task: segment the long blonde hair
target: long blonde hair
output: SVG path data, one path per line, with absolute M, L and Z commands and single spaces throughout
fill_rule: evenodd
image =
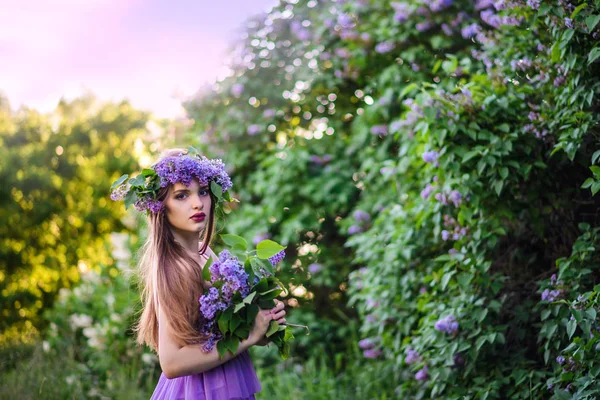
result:
M 203 294 L 205 283 L 202 277 L 202 268 L 174 238 L 164 209 L 158 213 L 150 213 L 148 217 L 149 232 L 146 241 L 140 250 L 141 255 L 138 267 L 138 284 L 140 288 L 142 305 L 141 316 L 134 328 L 137 343 L 141 345 L 146 344 L 158 353 L 158 302 L 164 311 L 172 331 L 173 339 L 181 346 L 207 339 L 200 334 L 198 298 Z M 201 254 L 205 253 L 212 239 L 215 229 L 215 197 L 211 191 L 212 202 L 207 227 L 198 237 L 202 242 Z M 164 150 L 159 159 L 187 152 L 180 149 Z M 158 200 L 165 201 L 173 186 L 169 185 L 158 192 Z

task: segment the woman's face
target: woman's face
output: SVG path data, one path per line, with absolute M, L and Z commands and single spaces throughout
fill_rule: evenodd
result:
M 212 199 L 207 185 L 200 185 L 198 181 L 194 178 L 188 187 L 181 183 L 177 183 L 173 185 L 165 201 L 167 218 L 173 229 L 185 232 L 201 232 L 208 224 L 212 202 Z

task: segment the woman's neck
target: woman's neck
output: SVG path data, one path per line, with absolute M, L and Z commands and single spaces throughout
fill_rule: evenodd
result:
M 199 234 L 196 232 L 183 231 L 175 229 L 172 229 L 173 236 L 178 243 L 192 254 L 197 256 L 199 248 Z

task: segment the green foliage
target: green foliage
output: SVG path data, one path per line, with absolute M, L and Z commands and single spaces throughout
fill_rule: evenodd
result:
M 600 75 L 597 50 L 599 2 L 541 4 L 522 2 L 501 9 L 465 1 L 395 3 L 372 1 L 335 3 L 287 2 L 272 10 L 267 22 L 255 20 L 232 62 L 233 75 L 215 85 L 214 91 L 186 106 L 197 123 L 190 137 L 203 143 L 203 150 L 221 155 L 233 169 L 234 188 L 241 202 L 227 228 L 232 233 L 270 237 L 287 245 L 293 273 L 290 277 L 290 317 L 312 326 L 328 326 L 328 334 L 319 330 L 305 341 L 298 340 L 298 355 L 312 359 L 323 341 L 336 342 L 326 352 L 331 355 L 348 348 L 344 329 L 359 313 L 362 335 L 376 344 L 364 354 L 399 372 L 394 394 L 400 398 L 545 398 L 578 392 L 581 397 L 590 396 L 597 369 L 590 355 L 596 338 L 580 339 L 591 332 L 593 310 L 569 320 L 557 311 L 550 316 L 541 297 L 551 276 L 582 239 L 579 222 L 597 226 L 596 174 Z M 577 286 L 563 277 L 571 302 L 583 294 L 586 306 L 595 309 L 593 289 L 600 276 L 594 268 L 570 264 L 590 285 Z M 548 362 L 575 340 L 577 372 L 564 373 Z M 556 328 L 539 326 L 543 315 Z M 259 230 L 264 219 L 272 222 L 267 232 Z M 548 346 L 549 333 L 563 336 Z M 447 326 L 446 317 L 455 317 L 456 326 Z M 420 355 L 407 362 L 411 350 Z
M 38 331 L 46 327 L 40 317 L 42 310 L 52 306 L 59 288 L 71 286 L 79 280 L 79 269 L 91 268 L 99 263 L 110 264 L 110 258 L 103 243 L 108 233 L 124 229 L 120 219 L 123 215 L 122 207 L 111 202 L 108 196 L 110 184 L 124 170 L 133 170 L 138 167 L 132 151 L 123 152 L 123 149 L 134 149 L 136 142 L 144 133 L 147 116 L 126 103 L 98 105 L 92 97 L 61 102 L 54 113 L 45 116 L 26 108 L 12 114 L 9 110 L 0 111 L 0 178 L 3 183 L 0 188 L 0 306 L 3 315 L 0 321 L 0 346 L 16 340 L 34 341 Z

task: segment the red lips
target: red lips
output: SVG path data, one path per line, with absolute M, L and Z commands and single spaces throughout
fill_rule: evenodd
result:
M 204 220 L 205 218 L 205 214 L 203 213 L 197 213 L 190 217 L 193 221 L 200 222 Z

